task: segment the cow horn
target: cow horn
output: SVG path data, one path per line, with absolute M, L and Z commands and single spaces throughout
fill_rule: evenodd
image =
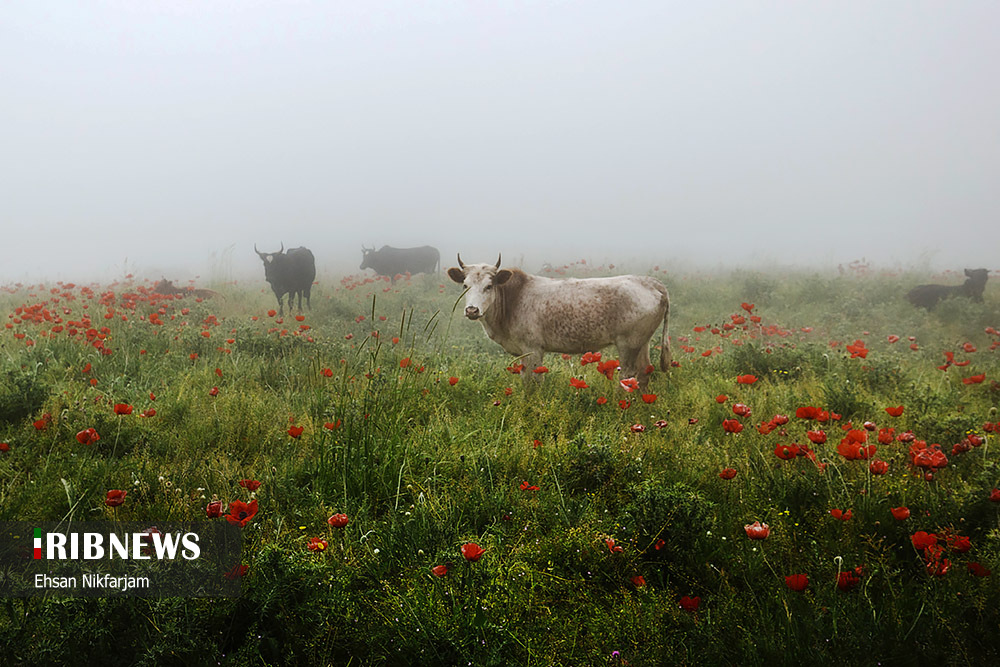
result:
M 460 257 L 460 253 L 457 253 L 458 263 L 460 268 L 465 269 L 465 266 Z
M 259 255 L 257 256 L 263 257 L 263 253 L 260 252 L 257 248 L 256 243 L 254 246 L 255 253 Z
M 501 255 L 502 254 L 498 253 L 498 260 L 495 266 L 498 270 L 501 264 Z
M 284 249 L 283 244 L 283 242 L 281 242 L 281 247 L 277 254 L 281 254 L 282 253 Z

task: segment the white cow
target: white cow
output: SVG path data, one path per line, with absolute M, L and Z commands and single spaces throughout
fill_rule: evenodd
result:
M 635 377 L 641 389 L 645 390 L 653 368 L 650 362 L 649 343 L 662 320 L 660 368 L 665 371 L 670 367 L 670 352 L 668 332 L 669 296 L 665 286 L 651 277 L 629 275 L 601 278 L 557 280 L 528 274 L 518 269 L 500 269 L 500 257 L 496 264 L 463 264 L 459 254 L 459 266 L 448 269 L 449 278 L 466 287 L 466 317 L 481 322 L 488 337 L 510 354 L 525 357 L 526 371 L 541 365 L 545 351 L 576 354 L 597 351 L 613 343 L 619 351 L 622 378 Z

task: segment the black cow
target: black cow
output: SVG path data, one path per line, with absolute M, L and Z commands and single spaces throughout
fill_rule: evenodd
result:
M 425 246 L 414 248 L 396 248 L 384 245 L 380 250 L 362 248 L 363 258 L 360 269 L 372 268 L 378 275 L 394 278 L 399 275 L 422 273 L 436 273 L 440 265 L 440 252 L 432 246 Z
M 983 294 L 989 271 L 985 269 L 965 269 L 966 280 L 964 284 L 957 286 L 950 286 L 934 284 L 919 285 L 908 292 L 906 297 L 914 306 L 921 307 L 931 310 L 936 306 L 939 301 L 948 297 L 959 295 L 968 297 L 976 302 L 983 303 Z
M 288 294 L 288 304 L 290 309 L 296 294 L 298 294 L 298 311 L 302 312 L 302 298 L 305 294 L 307 306 L 311 309 L 310 298 L 311 287 L 316 275 L 315 262 L 312 252 L 305 247 L 293 248 L 284 253 L 283 242 L 279 251 L 275 253 L 262 253 L 255 247 L 255 251 L 264 263 L 265 276 L 278 300 L 279 314 L 283 316 L 283 295 Z

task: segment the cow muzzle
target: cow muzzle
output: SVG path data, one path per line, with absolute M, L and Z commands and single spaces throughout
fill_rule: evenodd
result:
M 481 314 L 479 308 L 475 306 L 468 306 L 465 310 L 465 314 L 468 319 L 472 320 L 476 320 L 480 318 Z

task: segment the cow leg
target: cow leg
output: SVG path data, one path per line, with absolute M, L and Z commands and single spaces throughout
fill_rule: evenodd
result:
M 305 288 L 305 295 L 306 299 L 307 309 L 311 311 L 311 284 Z
M 278 310 L 279 317 L 283 317 L 283 295 L 278 295 L 277 297 L 279 309 Z
M 638 381 L 640 389 L 644 391 L 648 385 L 650 373 L 647 372 L 650 362 L 648 344 L 636 347 L 620 341 L 617 345 L 620 356 L 620 375 L 621 379 L 634 378 Z

